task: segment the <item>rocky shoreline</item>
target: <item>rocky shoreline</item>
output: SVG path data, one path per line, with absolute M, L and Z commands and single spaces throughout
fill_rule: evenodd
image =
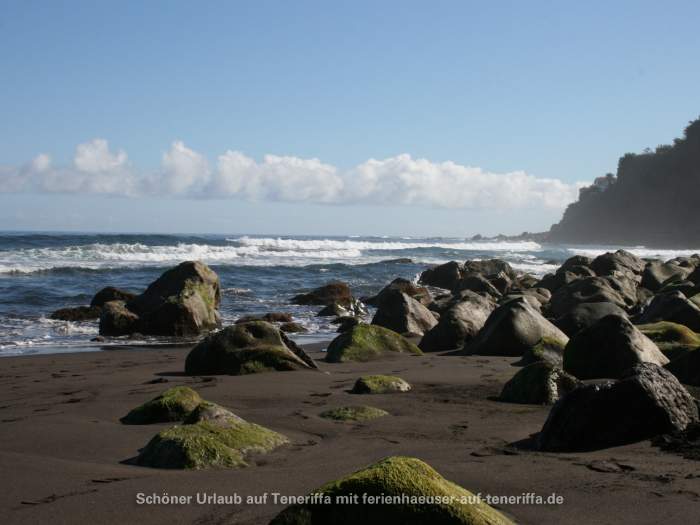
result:
M 349 524 L 366 515 L 373 521 L 410 523 L 434 519 L 433 512 L 449 512 L 451 523 L 526 523 L 533 509 L 492 506 L 466 497 L 483 490 L 479 483 L 456 487 L 444 479 L 440 468 L 425 457 L 426 448 L 443 440 L 401 429 L 387 437 L 381 421 L 421 418 L 421 414 L 406 408 L 417 402 L 431 408 L 425 423 L 453 429 L 458 440 L 460 416 L 450 409 L 440 417 L 439 403 L 457 404 L 480 431 L 462 445 L 484 444 L 457 462 L 472 468 L 473 459 L 503 454 L 515 457 L 509 468 L 523 470 L 521 491 L 527 492 L 527 462 L 560 457 L 563 471 L 571 469 L 570 453 L 579 461 L 589 455 L 654 445 L 651 464 L 672 465 L 673 472 L 688 471 L 685 480 L 692 480 L 698 446 L 700 367 L 700 255 L 663 262 L 641 259 L 623 250 L 593 258 L 570 257 L 557 271 L 540 279 L 516 271 L 499 259 L 447 263 L 425 270 L 417 283 L 397 278 L 372 297 L 355 298 L 348 284 L 335 282 L 290 298 L 290 302 L 319 306 L 318 315 L 336 316 L 339 335 L 322 351 L 302 348 L 286 336 L 284 327 L 295 321 L 282 311 L 243 319 L 222 329 L 218 316 L 219 283 L 215 273 L 200 262 L 188 262 L 166 272 L 139 296 L 108 288 L 99 292 L 89 308 L 100 308 L 100 330 L 104 337 L 141 332 L 176 336 L 201 334 L 200 342 L 184 350 L 142 351 L 138 358 L 159 367 L 177 363 L 175 368 L 159 374 L 129 392 L 142 401 L 117 417 L 97 418 L 112 427 L 140 427 L 142 443 L 121 459 L 121 469 L 144 469 L 156 477 L 161 469 L 205 472 L 236 471 L 241 482 L 271 461 L 281 467 L 301 449 L 300 433 L 319 436 L 307 441 L 328 446 L 324 432 L 307 434 L 308 421 L 332 421 L 340 435 L 361 428 L 373 451 L 371 462 L 359 451 L 354 466 L 335 480 L 312 475 L 305 490 L 347 496 L 349 483 L 356 492 L 464 497 L 462 502 L 429 506 L 419 510 L 408 505 L 342 507 L 332 503 L 289 506 L 274 519 L 273 508 L 261 512 L 271 523 L 307 523 L 308 519 Z M 257 412 L 248 417 L 245 404 L 229 396 L 202 396 L 209 386 L 247 384 L 256 390 L 247 396 L 254 404 L 289 394 L 300 374 L 317 387 L 304 402 L 297 392 L 281 404 L 293 412 L 279 419 Z M 36 428 L 39 416 L 21 415 L 2 421 Z M 411 489 L 395 483 L 397 476 L 415 479 Z M 617 459 L 606 472 L 628 472 Z M 8 375 L 3 384 L 11 393 L 18 384 Z M 25 415 L 22 404 L 3 407 Z M 334 390 L 334 382 L 348 387 L 344 393 Z M 10 361 L 11 368 L 34 368 Z M 30 388 L 23 399 L 36 401 Z M 641 498 L 633 482 L 627 488 Z M 161 383 L 173 383 L 172 388 L 156 388 Z M 98 398 L 103 392 L 98 388 L 89 394 Z M 140 377 L 149 375 L 136 364 Z M 476 408 L 461 406 L 468 399 Z M 366 304 L 376 309 L 370 317 Z M 567 497 L 581 498 L 574 490 Z M 536 513 L 538 523 L 548 521 Z

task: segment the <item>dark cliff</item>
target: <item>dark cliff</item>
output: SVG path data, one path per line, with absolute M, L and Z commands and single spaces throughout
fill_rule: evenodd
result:
M 685 129 L 683 138 L 674 140 L 673 145 L 664 145 L 640 154 L 629 153 L 620 158 L 616 175 L 609 174 L 599 178 L 589 187 L 581 189 L 578 201 L 568 206 L 560 222 L 552 226 L 548 238 L 551 242 L 618 244 L 632 245 L 641 244 L 656 247 L 685 247 L 692 248 L 700 246 L 700 216 L 697 211 L 700 198 L 700 118 Z

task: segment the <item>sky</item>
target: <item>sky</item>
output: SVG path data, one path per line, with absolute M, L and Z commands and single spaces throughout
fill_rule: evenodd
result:
M 117 1 L 0 1 L 0 229 L 274 234 L 459 236 L 547 230 L 577 196 L 579 187 L 616 168 L 620 155 L 671 142 L 690 121 L 700 116 L 698 52 L 700 5 L 696 2 L 552 2 L 388 1 Z

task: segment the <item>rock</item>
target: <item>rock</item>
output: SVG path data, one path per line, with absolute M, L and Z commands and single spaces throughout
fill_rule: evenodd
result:
M 450 290 L 454 288 L 463 275 L 463 270 L 459 263 L 451 260 L 450 262 L 428 269 L 421 273 L 419 281 L 424 284 Z
M 565 349 L 563 360 L 563 369 L 580 379 L 617 378 L 634 365 L 647 362 L 662 366 L 669 362 L 653 341 L 640 332 L 628 319 L 620 316 L 611 315 L 603 318 L 591 326 L 572 337 Z
M 290 340 L 272 324 L 262 321 L 255 321 L 229 326 L 220 331 L 208 336 L 191 350 L 186 359 L 185 372 L 189 375 L 210 375 L 217 374 L 240 375 L 270 371 L 286 371 L 316 368 L 314 361 L 300 348 Z
M 481 331 L 472 341 L 465 344 L 464 352 L 472 354 L 483 355 L 522 356 L 525 351 L 539 343 L 544 337 L 564 344 L 568 343 L 568 337 L 523 299 L 515 299 L 500 306 L 490 315 Z
M 100 317 L 99 326 L 99 333 L 104 336 L 119 336 L 131 334 L 137 331 L 140 325 L 140 319 L 136 314 L 128 309 L 123 301 L 111 301 L 104 304 Z
M 101 308 L 92 306 L 80 306 L 76 307 L 63 308 L 55 311 L 50 315 L 50 319 L 75 322 L 79 322 L 92 320 L 100 318 L 101 312 Z
M 346 308 L 336 303 L 328 305 L 319 311 L 316 315 L 320 317 L 338 317 L 351 316 L 350 311 Z
M 351 392 L 355 394 L 381 394 L 401 392 L 407 392 L 411 390 L 411 385 L 403 379 L 397 376 L 381 375 L 361 376 L 356 382 Z
M 622 374 L 620 381 L 586 385 L 574 390 L 554 405 L 538 437 L 538 448 L 547 451 L 580 451 L 593 450 L 635 442 L 673 431 L 682 431 L 690 423 L 698 421 L 698 407 L 694 399 L 670 372 L 650 363 L 639 364 Z
M 398 353 L 405 353 L 421 355 L 421 350 L 415 345 L 394 331 L 376 325 L 358 324 L 351 329 L 337 336 L 329 345 L 327 350 L 326 361 L 331 362 L 366 361 L 388 356 Z
M 156 468 L 177 469 L 240 468 L 248 465 L 246 460 L 249 455 L 269 452 L 289 442 L 285 436 L 264 427 L 247 422 L 224 408 L 208 403 L 203 407 L 197 407 L 184 425 L 175 426 L 160 432 L 144 447 L 134 462 L 139 465 Z
M 463 267 L 465 274 L 480 274 L 488 277 L 495 276 L 502 273 L 511 280 L 515 279 L 517 277 L 516 273 L 508 262 L 498 259 L 489 259 L 485 260 L 470 260 L 466 261 Z
M 689 385 L 700 387 L 700 350 L 697 348 L 690 350 L 690 349 L 666 365 L 666 369 L 670 371 L 680 382 Z
M 590 267 L 598 276 L 610 275 L 614 275 L 614 272 L 622 272 L 629 271 L 636 274 L 640 274 L 644 271 L 646 264 L 643 260 L 631 253 L 624 250 L 619 250 L 613 253 L 608 252 L 597 257 L 590 263 Z
M 487 279 L 481 275 L 475 274 L 464 276 L 460 281 L 459 280 L 453 289 L 453 291 L 457 292 L 465 290 L 473 291 L 474 292 L 487 294 L 495 298 L 501 297 L 501 292 Z
M 116 300 L 126 302 L 136 298 L 136 294 L 113 287 L 109 286 L 102 289 L 96 293 L 89 306 L 96 307 L 102 307 L 105 303 Z
M 284 322 L 278 327 L 282 332 L 289 333 L 305 333 L 309 331 L 306 328 L 300 324 L 296 322 Z
M 461 296 L 461 301 L 455 304 L 442 314 L 438 323 L 424 334 L 419 346 L 424 352 L 432 352 L 450 350 L 462 348 L 466 342 L 474 338 L 484 325 L 490 314 L 496 307 L 495 301 L 470 291 L 465 291 Z
M 526 349 L 523 354 L 521 359 L 517 364 L 522 366 L 526 366 L 538 362 L 545 362 L 560 368 L 562 367 L 564 350 L 567 343 L 559 339 L 552 339 L 545 337 L 535 345 Z
M 506 402 L 529 404 L 552 404 L 565 395 L 582 384 L 574 377 L 568 374 L 558 367 L 548 362 L 540 361 L 526 366 L 517 372 L 504 386 L 499 399 Z
M 100 334 L 105 335 L 121 335 L 138 331 L 146 335 L 187 336 L 196 335 L 219 326 L 220 320 L 218 309 L 220 301 L 220 286 L 218 276 L 208 266 L 198 261 L 182 263 L 165 272 L 147 288 L 145 292 L 125 304 L 119 301 L 112 301 L 105 303 L 100 322 Z
M 639 324 L 648 324 L 660 321 L 669 321 L 683 325 L 696 332 L 700 331 L 700 307 L 691 301 L 689 301 L 683 293 L 679 291 L 674 291 L 655 296 L 655 297 L 638 318 Z
M 666 283 L 658 292 L 658 294 L 662 294 L 675 291 L 679 291 L 683 293 L 687 297 L 691 297 L 696 294 L 700 291 L 700 287 L 696 286 L 693 282 L 684 280 Z
M 652 444 L 667 452 L 674 453 L 679 455 L 689 460 L 700 461 L 700 423 L 691 423 L 682 431 L 676 431 L 658 436 L 652 440 Z M 685 479 L 698 478 L 698 474 L 688 474 Z
M 372 320 L 372 324 L 385 327 L 401 334 L 408 333 L 422 336 L 425 331 L 429 330 L 438 323 L 430 310 L 417 301 L 398 290 L 388 290 L 382 296 L 379 307 Z
M 368 298 L 364 302 L 372 306 L 379 306 L 384 294 L 391 290 L 397 290 L 404 293 L 427 307 L 432 301 L 432 297 L 430 292 L 426 287 L 418 286 L 411 281 L 401 278 L 396 278 L 388 285 L 381 290 L 376 296 Z
M 536 286 L 539 280 L 538 278 L 528 273 L 517 276 L 513 281 L 512 286 L 513 289 L 521 290 L 525 290 Z
M 272 520 L 270 525 L 298 525 L 321 524 L 346 525 L 400 524 L 405 525 L 433 524 L 448 525 L 508 525 L 513 523 L 498 511 L 489 506 L 474 494 L 447 480 L 425 463 L 415 458 L 394 456 L 382 460 L 350 475 L 317 488 L 312 494 L 322 494 L 328 497 L 328 501 L 319 501 L 309 498 L 308 503 L 293 505 L 285 509 Z M 357 494 L 382 495 L 400 500 L 394 504 L 342 504 L 342 497 L 351 498 Z M 419 505 L 400 502 L 402 498 L 415 498 L 430 496 L 449 502 L 444 504 Z
M 243 323 L 253 321 L 264 321 L 272 323 L 289 323 L 293 322 L 293 318 L 292 314 L 288 313 L 280 312 L 270 312 L 263 315 L 246 315 L 239 318 L 235 321 L 235 324 Z
M 355 317 L 342 316 L 344 317 L 339 317 L 331 322 L 333 324 L 338 324 L 337 332 L 342 333 L 348 331 L 361 322 L 359 318 Z
M 177 421 L 182 420 L 203 401 L 199 394 L 191 388 L 184 386 L 179 386 L 168 389 L 158 396 L 151 400 L 133 409 L 125 416 L 120 419 L 123 424 L 138 425 Z
M 675 323 L 663 321 L 655 323 L 642 325 L 638 325 L 637 328 L 650 339 L 656 343 L 659 348 L 671 361 L 700 346 L 700 334 L 696 333 L 685 326 Z
M 340 407 L 327 410 L 319 414 L 321 418 L 344 422 L 349 421 L 357 422 L 362 421 L 366 421 L 389 415 L 389 413 L 376 407 L 366 406 L 348 406 L 344 407 Z
M 561 272 L 558 271 L 552 275 L 552 273 L 544 275 L 536 284 L 537 287 L 547 289 L 553 294 L 563 287 L 577 280 L 581 279 L 581 276 L 575 274 L 567 271 Z
M 549 304 L 549 311 L 556 318 L 560 317 L 571 311 L 578 305 L 584 303 L 590 303 L 603 302 L 612 303 L 626 310 L 627 304 L 619 291 L 614 289 L 609 280 L 602 277 L 588 277 L 575 280 L 568 284 L 560 288 L 554 292 Z
M 692 269 L 682 267 L 675 263 L 670 262 L 652 261 L 647 264 L 643 272 L 641 285 L 646 288 L 652 291 L 658 291 L 666 282 L 673 281 L 677 279 L 682 280 L 686 278 L 690 273 Z
M 619 306 L 613 303 L 605 302 L 595 302 L 593 303 L 581 303 L 576 305 L 566 313 L 554 321 L 554 324 L 570 337 L 591 326 L 604 317 L 611 315 L 617 315 L 623 317 L 627 317 L 626 312 Z
M 297 295 L 292 298 L 292 303 L 302 305 L 326 305 L 336 304 L 348 308 L 352 305 L 352 296 L 350 288 L 348 284 L 343 282 L 332 282 L 306 293 Z
M 593 260 L 589 257 L 581 255 L 574 255 L 564 261 L 558 270 L 562 272 L 568 271 L 572 268 L 586 267 L 590 268 L 590 266 Z

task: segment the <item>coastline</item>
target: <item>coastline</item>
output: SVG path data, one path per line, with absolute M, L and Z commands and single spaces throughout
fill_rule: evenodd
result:
M 448 479 L 482 495 L 515 496 L 530 493 L 549 496 L 553 491 L 565 498 L 562 505 L 504 504 L 498 506 L 522 523 L 599 523 L 623 516 L 636 523 L 691 522 L 698 502 L 694 463 L 651 447 L 649 441 L 587 453 L 547 454 L 514 449 L 508 445 L 540 430 L 550 407 L 502 403 L 491 399 L 515 371 L 513 358 L 500 357 L 427 355 L 418 357 L 403 356 L 366 363 L 329 364 L 322 360 L 323 343 L 304 346 L 319 363 L 320 371 L 273 372 L 243 376 L 184 376 L 183 371 L 187 348 L 147 349 L 118 349 L 100 352 L 4 357 L 0 388 L 0 467 L 10 476 L 0 496 L 5 523 L 147 522 L 152 523 L 266 523 L 285 505 L 271 502 L 255 506 L 224 501 L 207 504 L 137 505 L 137 494 L 246 496 L 277 492 L 289 496 L 303 496 L 328 481 L 344 475 L 388 455 L 410 455 L 425 460 Z M 132 408 L 175 385 L 188 385 L 247 419 L 286 434 L 293 443 L 261 458 L 252 466 L 238 470 L 172 471 L 124 465 L 155 433 L 169 425 L 121 425 L 118 419 Z M 401 395 L 358 396 L 347 392 L 358 376 L 370 373 L 395 373 L 409 380 L 415 390 Z M 371 404 L 388 411 L 393 416 L 359 424 L 330 422 L 317 416 L 323 409 L 348 404 Z

